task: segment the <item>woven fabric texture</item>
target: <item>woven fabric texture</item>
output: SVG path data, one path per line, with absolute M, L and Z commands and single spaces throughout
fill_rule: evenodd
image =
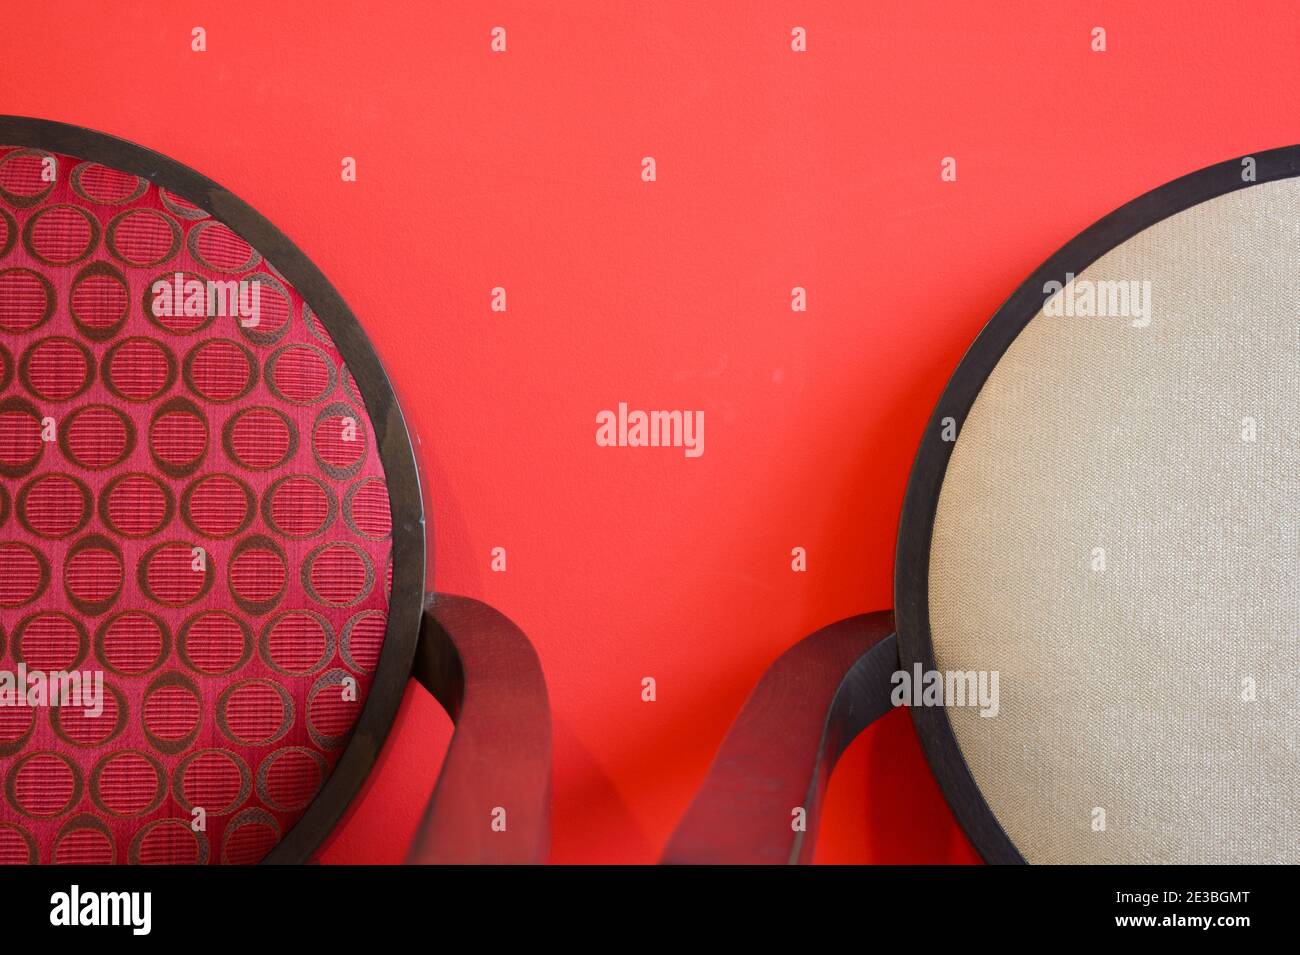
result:
M 1075 301 L 1084 306 L 1082 281 L 1150 282 L 1149 314 L 1036 315 L 998 363 L 960 430 L 940 494 L 931 549 L 930 622 L 939 670 L 999 672 L 1000 713 L 982 717 L 978 708 L 949 705 L 948 714 L 963 754 L 999 822 L 1030 862 L 1300 862 L 1300 369 L 1300 181 L 1290 179 L 1242 189 L 1174 215 L 1117 247 L 1076 278 Z
M 360 714 L 383 641 L 391 575 L 387 487 L 363 403 L 333 341 L 302 298 L 260 253 L 207 212 L 133 175 L 68 156 L 0 145 L 0 790 L 0 862 L 254 863 L 297 822 L 332 770 Z M 31 695 L 32 674 L 102 678 L 101 707 L 65 704 Z

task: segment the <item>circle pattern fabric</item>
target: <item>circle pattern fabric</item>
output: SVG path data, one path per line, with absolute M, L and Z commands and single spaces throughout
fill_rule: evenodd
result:
M 203 209 L 143 179 L 96 163 L 22 147 L 0 146 L 0 781 L 0 861 L 11 863 L 254 863 L 281 840 L 320 791 L 361 713 L 386 632 L 391 559 L 388 488 L 361 397 L 339 353 L 312 309 L 259 252 Z

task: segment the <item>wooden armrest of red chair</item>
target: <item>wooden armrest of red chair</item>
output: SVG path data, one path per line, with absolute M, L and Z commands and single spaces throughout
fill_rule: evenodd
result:
M 836 760 L 861 730 L 890 709 L 891 676 L 899 667 L 892 612 L 884 611 L 841 620 L 803 639 L 774 662 L 758 683 L 727 734 L 703 784 L 668 843 L 662 861 L 677 864 L 789 864 L 811 862 L 824 790 Z M 802 808 L 804 826 L 794 825 Z
M 462 596 L 435 594 L 426 598 L 424 618 L 413 673 L 450 714 L 456 727 L 439 778 L 406 861 L 419 864 L 544 863 L 549 847 L 549 815 L 551 792 L 551 724 L 546 686 L 537 654 L 524 633 L 505 616 L 484 603 Z

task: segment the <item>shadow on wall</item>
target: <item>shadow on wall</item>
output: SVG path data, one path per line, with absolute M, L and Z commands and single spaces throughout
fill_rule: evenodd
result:
M 555 864 L 607 864 L 621 862 L 645 862 L 653 859 L 655 850 L 623 797 L 614 786 L 609 774 L 601 767 L 590 751 L 576 736 L 571 725 L 553 715 L 553 741 L 556 763 L 563 762 L 568 768 L 569 785 L 562 793 L 563 799 L 553 799 L 552 816 L 553 829 L 571 832 L 617 833 L 618 851 L 616 855 L 598 839 L 569 838 L 562 840 L 552 839 L 551 862 Z

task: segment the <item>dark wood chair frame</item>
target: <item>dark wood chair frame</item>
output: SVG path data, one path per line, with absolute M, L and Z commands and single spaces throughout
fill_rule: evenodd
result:
M 853 617 L 817 631 L 783 654 L 760 680 L 729 731 L 701 787 L 667 845 L 662 860 L 669 863 L 803 863 L 811 861 L 820 806 L 830 771 L 846 746 L 865 726 L 891 708 L 891 674 L 898 669 L 936 669 L 929 626 L 928 585 L 930 547 L 935 513 L 953 442 L 943 439 L 946 418 L 961 427 L 982 387 L 1008 347 L 1048 300 L 1048 282 L 1065 283 L 1067 275 L 1079 275 L 1103 254 L 1159 221 L 1195 205 L 1239 189 L 1300 175 L 1300 146 L 1289 146 L 1235 158 L 1178 178 L 1125 204 L 1071 240 L 1033 273 L 996 312 L 957 367 L 927 424 L 909 479 L 900 522 L 895 567 L 894 615 L 884 612 Z M 958 746 L 944 707 L 911 707 L 913 721 L 931 769 L 957 819 L 983 858 L 991 863 L 1022 863 L 1026 861 L 989 808 Z M 806 811 L 806 832 L 795 831 L 790 813 L 798 806 Z
M 0 116 L 0 143 L 66 154 L 133 173 L 203 208 L 259 250 L 307 301 L 343 356 L 368 413 L 388 486 L 392 521 L 392 584 L 385 641 L 363 710 L 340 759 L 304 815 L 263 860 L 268 865 L 311 861 L 367 779 L 390 729 L 411 675 L 430 691 L 451 716 L 456 726 L 437 783 L 406 860 L 415 863 L 538 863 L 546 860 L 549 842 L 551 727 L 546 686 L 537 654 L 521 630 L 493 608 L 464 596 L 426 595 L 426 540 L 422 493 L 412 444 L 395 392 L 359 322 L 328 280 L 288 237 L 235 195 L 193 170 L 150 149 L 82 127 L 28 117 Z

